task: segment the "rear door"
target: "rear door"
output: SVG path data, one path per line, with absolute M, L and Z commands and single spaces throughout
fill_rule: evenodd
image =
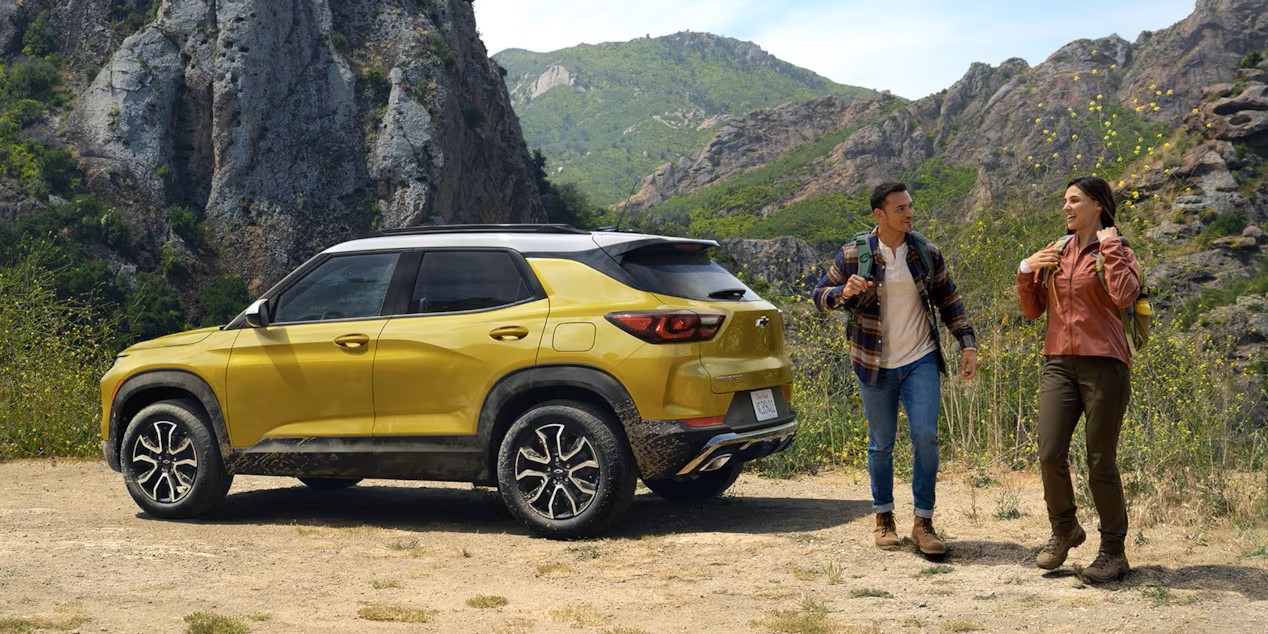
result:
M 474 435 L 480 410 L 488 391 L 502 376 L 535 363 L 550 305 L 529 266 L 517 252 L 501 249 L 438 249 L 424 252 L 405 314 L 392 319 L 380 334 L 374 367 L 375 435 L 381 437 Z

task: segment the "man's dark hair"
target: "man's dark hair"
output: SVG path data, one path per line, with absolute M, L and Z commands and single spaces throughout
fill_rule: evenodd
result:
M 1071 180 L 1067 185 L 1067 189 L 1071 186 L 1077 187 L 1100 206 L 1102 210 L 1101 217 L 1101 223 L 1104 228 L 1115 226 L 1114 218 L 1116 214 L 1116 201 L 1110 185 L 1102 178 L 1091 176 L 1083 176 Z
M 889 194 L 908 191 L 906 185 L 901 182 L 888 181 L 880 184 L 873 189 L 870 199 L 871 209 L 882 209 L 885 200 Z

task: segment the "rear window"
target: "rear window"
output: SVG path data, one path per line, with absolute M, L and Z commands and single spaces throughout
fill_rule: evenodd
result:
M 715 301 L 755 301 L 761 298 L 732 274 L 711 259 L 707 249 L 702 249 L 691 243 L 688 248 L 676 245 L 667 245 L 641 248 L 624 254 L 621 259 L 621 267 L 633 277 L 638 288 L 649 292 L 696 300 Z

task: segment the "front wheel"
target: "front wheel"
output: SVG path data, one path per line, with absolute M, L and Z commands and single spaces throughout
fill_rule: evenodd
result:
M 611 415 L 575 401 L 553 401 L 530 409 L 511 426 L 500 446 L 497 464 L 499 490 L 508 509 L 535 533 L 551 538 L 566 539 L 597 534 L 623 514 L 633 499 L 637 471 L 632 456 Z
M 234 477 L 225 469 L 218 445 L 199 407 L 188 400 L 167 400 L 152 404 L 142 409 L 131 420 L 122 439 L 120 460 L 126 486 L 133 499 L 144 512 L 159 518 L 174 519 L 196 517 L 211 513 L 223 503 Z
M 655 494 L 667 500 L 675 502 L 697 502 L 718 497 L 735 483 L 743 467 L 743 462 L 731 462 L 718 469 L 703 473 L 656 480 L 645 480 L 644 484 Z

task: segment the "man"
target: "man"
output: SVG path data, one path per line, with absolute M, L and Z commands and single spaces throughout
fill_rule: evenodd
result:
M 892 451 L 897 429 L 897 413 L 900 400 L 907 414 L 914 455 L 912 482 L 915 519 L 911 538 L 926 555 L 943 555 L 947 548 L 932 526 L 938 460 L 937 422 L 940 408 L 940 374 L 947 373 L 934 309 L 962 347 L 961 371 L 966 380 L 975 377 L 978 366 L 974 334 L 939 250 L 913 230 L 913 200 L 904 183 L 886 182 L 874 188 L 870 201 L 877 226 L 870 234 L 842 247 L 831 268 L 812 292 L 818 310 L 843 309 L 852 313 L 848 328 L 853 366 L 858 379 L 869 432 L 868 469 L 876 518 L 873 541 L 881 549 L 892 550 L 900 545 L 894 518 Z M 860 276 L 860 259 L 868 263 Z

